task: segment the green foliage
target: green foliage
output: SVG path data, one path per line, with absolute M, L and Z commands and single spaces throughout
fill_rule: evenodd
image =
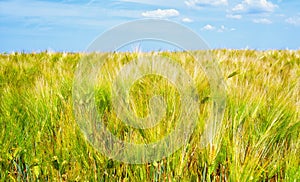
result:
M 73 114 L 72 87 L 75 68 L 82 55 L 78 53 L 54 53 L 44 52 L 36 54 L 17 53 L 0 55 L 0 181 L 162 181 L 295 181 L 300 180 L 300 79 L 300 51 L 287 51 L 215 50 L 213 53 L 222 71 L 227 87 L 227 104 L 221 133 L 213 143 L 205 148 L 201 148 L 199 143 L 205 120 L 208 116 L 211 102 L 208 82 L 204 74 L 185 53 L 178 52 L 174 53 L 163 52 L 162 56 L 169 56 L 185 68 L 194 80 L 200 97 L 199 102 L 200 114 L 199 123 L 188 144 L 170 156 L 154 163 L 139 165 L 125 164 L 111 160 L 94 150 L 81 134 Z M 151 75 L 141 79 L 134 84 L 130 90 L 131 108 L 137 116 L 144 117 L 149 113 L 149 99 L 155 95 L 162 95 L 166 105 L 166 115 L 158 125 L 152 129 L 140 130 L 126 126 L 117 117 L 111 104 L 111 81 L 122 66 L 136 58 L 137 54 L 120 53 L 112 55 L 104 66 L 99 77 L 99 84 L 95 90 L 95 99 L 98 111 L 107 127 L 118 137 L 128 142 L 145 143 L 158 140 L 170 132 L 176 125 L 179 96 L 175 87 L 163 78 Z

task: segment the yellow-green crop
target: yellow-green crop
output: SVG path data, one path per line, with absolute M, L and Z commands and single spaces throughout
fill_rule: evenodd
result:
M 0 181 L 7 181 L 158 181 L 296 181 L 300 179 L 300 51 L 279 50 L 265 51 L 239 50 L 214 50 L 213 54 L 221 69 L 226 83 L 227 103 L 222 124 L 222 129 L 213 144 L 203 149 L 199 144 L 203 124 L 208 114 L 210 99 L 209 85 L 201 69 L 186 64 L 187 58 L 185 53 L 179 52 L 162 52 L 183 66 L 192 77 L 196 83 L 199 95 L 199 106 L 200 114 L 199 123 L 188 144 L 169 157 L 153 163 L 134 165 L 117 162 L 106 157 L 99 153 L 85 140 L 76 123 L 73 111 L 72 88 L 76 66 L 83 54 L 78 53 L 54 53 L 44 52 L 35 54 L 26 53 L 0 54 Z M 177 118 L 176 111 L 179 106 L 179 96 L 175 88 L 165 80 L 159 77 L 151 75 L 140 80 L 133 85 L 130 91 L 132 111 L 143 118 L 149 111 L 147 100 L 154 94 L 163 95 L 167 103 L 166 116 L 159 125 L 152 129 L 142 130 L 133 129 L 123 124 L 116 116 L 111 105 L 110 80 L 121 66 L 134 59 L 135 53 L 115 53 L 103 68 L 95 96 L 96 103 L 106 125 L 116 136 L 126 141 L 134 141 L 138 143 L 145 143 L 158 140 L 172 130 Z

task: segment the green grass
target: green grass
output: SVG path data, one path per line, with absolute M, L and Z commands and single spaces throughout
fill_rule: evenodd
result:
M 205 119 L 209 116 L 210 102 L 210 92 L 207 80 L 200 68 L 195 66 L 185 53 L 169 53 L 165 52 L 160 54 L 170 57 L 181 65 L 193 78 L 201 98 L 199 106 L 200 113 L 199 122 L 188 144 L 170 156 L 154 163 L 136 165 L 132 164 L 126 164 L 109 159 L 96 151 L 84 138 L 75 120 L 73 111 L 72 88 L 76 66 L 82 56 L 78 53 L 69 54 L 44 52 L 36 54 L 17 53 L 0 55 L 0 181 L 7 181 L 156 181 L 300 181 L 300 51 L 287 51 L 215 50 L 213 53 L 221 69 L 226 86 L 227 98 L 227 103 L 222 124 L 222 130 L 211 145 L 205 148 L 201 148 L 199 143 Z M 105 124 L 115 135 L 123 140 L 138 143 L 145 143 L 159 140 L 173 129 L 178 117 L 177 109 L 180 100 L 176 88 L 165 79 L 154 75 L 142 78 L 133 85 L 130 91 L 131 107 L 138 116 L 146 116 L 149 111 L 148 99 L 157 94 L 162 95 L 167 105 L 166 110 L 166 115 L 156 127 L 142 131 L 126 126 L 116 116 L 111 105 L 111 82 L 120 68 L 135 58 L 137 54 L 119 53 L 113 55 L 101 71 L 95 97 L 98 109 Z

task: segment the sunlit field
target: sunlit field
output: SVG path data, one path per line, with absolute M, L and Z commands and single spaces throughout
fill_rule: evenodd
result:
M 144 164 L 125 164 L 108 158 L 94 149 L 90 143 L 86 141 L 77 124 L 74 115 L 72 89 L 76 67 L 83 55 L 79 53 L 53 53 L 49 52 L 0 54 L 0 181 L 296 181 L 300 179 L 300 51 L 290 51 L 214 50 L 213 55 L 221 70 L 226 86 L 226 107 L 220 131 L 211 144 L 204 148 L 199 143 L 205 122 L 209 115 L 211 102 L 209 83 L 203 71 L 191 61 L 185 52 L 164 52 L 156 53 L 170 58 L 179 64 L 190 74 L 194 81 L 199 95 L 199 122 L 188 143 L 170 156 L 156 162 Z M 111 104 L 111 82 L 122 67 L 137 57 L 137 53 L 114 53 L 106 62 L 99 74 L 99 83 L 95 89 L 95 99 L 98 111 L 104 123 L 113 134 L 124 141 L 139 143 L 150 143 L 159 140 L 170 132 L 175 127 L 180 103 L 180 97 L 175 86 L 166 79 L 154 75 L 150 75 L 137 81 L 130 89 L 131 109 L 138 117 L 145 117 L 149 112 L 149 99 L 154 95 L 162 95 L 166 104 L 166 114 L 160 123 L 152 129 L 140 130 L 127 126 L 117 117 Z

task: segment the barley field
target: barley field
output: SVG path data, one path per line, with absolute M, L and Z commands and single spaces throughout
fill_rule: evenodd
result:
M 221 128 L 213 143 L 204 148 L 200 147 L 199 141 L 203 132 L 203 124 L 207 118 L 211 103 L 209 83 L 200 67 L 194 66 L 192 62 L 184 52 L 163 52 L 155 53 L 169 57 L 183 67 L 193 77 L 199 96 L 199 122 L 188 143 L 171 155 L 156 162 L 144 164 L 127 164 L 110 159 L 94 149 L 90 143 L 86 141 L 77 124 L 74 115 L 73 86 L 76 67 L 84 54 L 78 53 L 54 53 L 45 51 L 40 53 L 20 53 L 0 54 L 0 181 L 294 181 L 300 181 L 300 51 L 280 50 L 257 51 L 253 50 L 224 50 L 212 50 L 213 56 L 222 72 L 222 76 L 226 85 L 226 106 Z M 175 87 L 165 79 L 152 75 L 143 78 L 135 83 L 130 90 L 131 106 L 137 116 L 144 117 L 149 111 L 148 100 L 155 94 L 163 95 L 166 105 L 166 117 L 154 128 L 143 131 L 124 125 L 121 120 L 117 118 L 111 105 L 111 81 L 121 67 L 136 58 L 136 53 L 114 53 L 106 62 L 99 77 L 99 83 L 95 91 L 95 99 L 98 111 L 107 127 L 116 136 L 125 141 L 140 143 L 148 143 L 159 140 L 173 129 L 178 117 L 177 110 L 180 99 Z

